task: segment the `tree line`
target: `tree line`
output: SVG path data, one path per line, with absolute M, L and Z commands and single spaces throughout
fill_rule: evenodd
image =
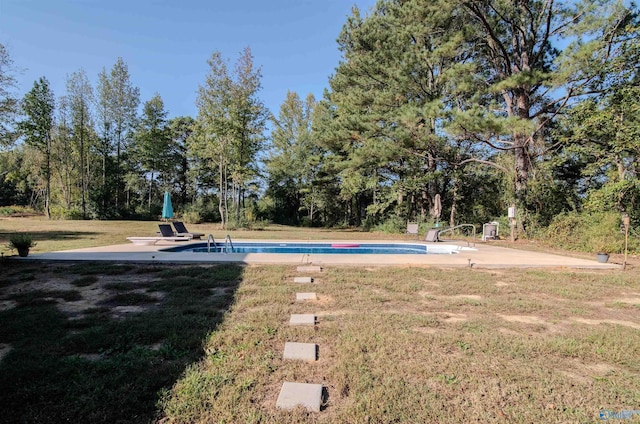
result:
M 10 59 L 2 47 L 0 122 L 5 147 L 0 158 L 2 204 L 30 204 L 49 213 L 51 206 L 84 219 L 159 215 L 160 191 L 169 190 L 177 200 L 177 210 L 196 219 L 219 221 L 224 225 L 244 225 L 261 219 L 291 224 L 401 227 L 407 221 L 461 223 L 481 223 L 505 215 L 509 206 L 515 206 L 522 231 L 548 225 L 560 214 L 605 211 L 630 214 L 634 222 L 639 222 L 640 112 L 638 17 L 636 5 L 618 1 L 519 1 L 381 0 L 366 16 L 354 7 L 337 40 L 342 57 L 321 100 L 289 91 L 277 114 L 269 112 L 260 99 L 261 69 L 255 66 L 249 47 L 240 53 L 233 67 L 216 51 L 209 60 L 209 71 L 198 90 L 198 116 L 169 119 L 159 94 L 146 102 L 138 116 L 139 92 L 131 83 L 126 65 L 120 58 L 109 72 L 104 69 L 94 90 L 81 70 L 68 77 L 67 92 L 56 101 L 43 76 L 21 100 L 11 97 Z
M 265 143 L 265 128 L 268 112 L 256 95 L 260 88 L 260 70 L 254 67 L 250 49 L 243 50 L 232 71 L 217 51 L 209 59 L 210 70 L 198 93 L 198 117 L 178 117 L 170 119 L 161 96 L 157 93 L 140 107 L 139 89 L 132 84 L 126 63 L 120 57 L 110 70 L 102 69 L 95 89 L 83 69 L 68 75 L 65 93 L 56 98 L 46 77 L 40 77 L 22 99 L 16 99 L 11 90 L 15 85 L 11 58 L 2 45 L 3 115 L 2 151 L 0 161 L 2 205 L 27 205 L 44 212 L 46 216 L 87 219 L 134 218 L 150 218 L 158 216 L 164 190 L 172 193 L 176 210 L 193 215 L 194 219 L 221 220 L 223 225 L 233 218 L 237 223 L 246 204 L 245 199 L 257 194 L 257 154 Z

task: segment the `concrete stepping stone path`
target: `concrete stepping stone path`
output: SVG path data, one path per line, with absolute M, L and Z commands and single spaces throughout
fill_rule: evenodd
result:
M 311 277 L 294 277 L 294 283 L 303 283 L 301 284 L 308 283 L 313 283 L 314 279 Z
M 310 293 L 296 293 L 296 301 L 299 302 L 311 300 L 317 300 L 318 298 L 316 294 L 317 293 L 308 292 Z
M 313 314 L 292 314 L 289 322 L 290 326 L 314 326 L 316 323 L 316 316 Z
M 280 392 L 276 403 L 276 407 L 282 409 L 293 409 L 298 406 L 301 406 L 305 408 L 309 411 L 320 412 L 323 386 L 319 384 L 299 383 L 291 382 L 284 382 Z
M 286 342 L 283 355 L 283 359 L 287 359 L 309 361 L 315 361 L 319 358 L 317 356 L 318 348 L 318 344 L 310 343 Z
M 322 271 L 322 267 L 318 266 L 298 266 L 297 269 L 298 272 L 320 272 Z
M 316 384 L 289 382 L 284 382 L 278 397 L 276 404 L 276 408 L 289 410 L 301 406 L 309 411 L 316 412 L 320 412 L 322 399 L 323 386 L 320 384 Z M 287 342 L 286 341 L 283 354 L 284 359 L 300 360 L 307 361 L 317 361 L 318 357 L 318 344 L 309 343 Z M 316 316 L 313 314 L 291 314 L 289 324 L 291 326 L 316 326 Z M 296 302 L 318 299 L 316 293 L 296 293 Z M 297 266 L 297 272 L 321 272 L 322 268 L 319 266 Z M 294 277 L 294 283 L 313 283 L 313 277 Z

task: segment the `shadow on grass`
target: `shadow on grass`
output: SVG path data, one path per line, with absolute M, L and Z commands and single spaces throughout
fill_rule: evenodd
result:
M 106 298 L 79 314 L 63 313 L 57 305 L 61 302 L 73 302 L 81 298 L 80 287 L 72 285 L 56 291 L 37 289 L 12 293 L 9 288 L 23 282 L 17 269 L 8 275 L 13 284 L 4 284 L 0 294 L 0 302 L 14 302 L 15 307 L 0 311 L 0 344 L 11 347 L 0 363 L 0 403 L 3 407 L 0 422 L 47 422 L 130 423 L 150 422 L 158 419 L 158 403 L 190 364 L 200 359 L 204 340 L 223 320 L 225 312 L 233 302 L 236 290 L 242 278 L 243 268 L 235 265 L 201 267 L 133 267 L 123 274 L 121 269 L 109 275 L 116 279 L 101 287 L 108 292 Z M 29 267 L 23 271 L 36 274 L 37 282 L 63 278 L 73 282 L 86 272 L 86 265 L 68 267 L 61 277 L 61 265 L 42 265 L 38 272 Z
M 90 236 L 96 236 L 102 234 L 98 232 L 78 231 L 64 231 L 20 231 L 31 235 L 35 242 L 42 241 L 47 240 L 47 241 L 70 240 L 85 239 Z M 12 235 L 16 233 L 15 231 L 0 231 L 0 240 L 8 240 Z

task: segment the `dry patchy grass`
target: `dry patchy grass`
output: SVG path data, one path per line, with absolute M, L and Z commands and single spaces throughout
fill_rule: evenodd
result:
M 303 286 L 291 283 L 295 270 L 285 267 L 250 266 L 246 271 L 233 308 L 220 328 L 206 341 L 206 358 L 190 367 L 163 403 L 167 422 L 416 422 L 595 422 L 601 409 L 618 410 L 636 409 L 640 391 L 640 338 L 636 337 L 640 319 L 640 285 L 636 276 L 626 273 L 593 273 L 528 270 L 477 271 L 412 268 L 384 268 L 378 269 L 330 268 L 322 276 L 322 284 Z M 283 381 L 321 383 L 328 393 L 321 413 L 277 411 L 274 404 Z M 285 361 L 281 356 L 286 341 L 318 343 L 320 359 L 313 363 Z M 313 313 L 320 317 L 316 328 L 294 328 L 287 326 L 290 313 Z M 317 291 L 320 301 L 299 303 L 294 301 L 296 291 Z
M 31 252 L 35 253 L 120 244 L 128 243 L 125 237 L 132 236 L 149 236 L 157 234 L 159 221 L 90 221 L 68 220 L 47 220 L 41 217 L 29 217 L 27 218 L 0 218 L 0 252 L 5 256 L 13 254 L 7 246 L 10 235 L 16 232 L 29 232 L 38 244 Z M 213 234 L 216 239 L 223 240 L 228 233 L 234 239 L 263 239 L 328 240 L 345 240 L 354 238 L 363 240 L 382 239 L 397 239 L 415 240 L 415 236 L 366 232 L 355 230 L 334 230 L 314 228 L 301 228 L 275 225 L 271 225 L 262 230 L 221 230 L 218 223 L 188 224 L 189 230 L 206 234 Z
M 329 423 L 346 422 L 597 422 L 599 409 L 619 411 L 639 408 L 640 390 L 640 272 L 635 265 L 625 272 L 542 270 L 485 270 L 418 268 L 328 268 L 313 285 L 294 284 L 295 268 L 287 266 L 250 266 L 217 283 L 196 267 L 189 271 L 148 269 L 142 266 L 116 267 L 112 265 L 76 265 L 73 272 L 46 272 L 38 265 L 22 265 L 19 271 L 4 270 L 5 283 L 0 283 L 0 318 L 4 319 L 0 340 L 0 366 L 15 366 L 25 359 L 24 372 L 45 372 L 47 367 L 75 367 L 69 378 L 47 384 L 44 388 L 57 396 L 55 405 L 45 402 L 28 407 L 34 417 L 45 417 L 54 405 L 59 412 L 80 410 L 87 418 L 96 407 L 86 393 L 136 409 L 136 398 L 119 392 L 122 381 L 136 374 L 135 382 L 123 385 L 132 393 L 147 389 L 145 408 L 138 417 L 160 417 L 165 422 Z M 124 243 L 126 236 L 154 234 L 158 222 L 47 221 L 39 219 L 0 219 L 0 247 L 13 231 L 30 231 L 38 242 L 35 252 Z M 278 411 L 274 404 L 283 381 L 321 383 L 327 394 L 322 412 Z M 398 235 L 274 227 L 259 232 L 229 232 L 234 239 L 384 239 Z M 319 359 L 314 363 L 283 361 L 282 354 L 286 341 L 318 343 Z M 292 328 L 287 325 L 291 313 L 315 313 L 320 320 L 316 328 Z M 165 390 L 150 393 L 158 404 L 158 415 L 149 411 L 149 388 L 144 383 L 150 374 Z M 193 230 L 225 237 L 215 224 L 188 225 Z M 200 326 L 197 333 L 170 323 L 184 316 Z M 318 301 L 295 303 L 295 292 L 316 291 Z M 30 333 L 8 330 L 17 317 L 27 323 Z M 69 386 L 85 390 L 75 400 L 63 396 Z M 91 385 L 97 369 L 106 376 L 108 385 Z M 108 338 L 100 338 L 101 321 L 109 322 Z M 167 325 L 150 327 L 160 314 L 165 316 Z M 182 337 L 188 335 L 191 351 L 186 356 Z M 157 374 L 171 366 L 171 378 Z M 101 408 L 105 422 L 116 421 Z M 211 315 L 211 311 L 223 311 L 231 304 L 229 313 Z M 38 310 L 38 323 L 27 312 Z M 52 362 L 42 363 L 42 353 Z M 39 355 L 26 355 L 30 348 Z M 22 286 L 22 293 L 10 291 Z

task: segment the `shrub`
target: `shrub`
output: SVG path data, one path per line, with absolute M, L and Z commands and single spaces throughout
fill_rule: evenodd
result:
M 554 218 L 546 231 L 544 239 L 546 243 L 568 250 L 590 252 L 621 253 L 624 248 L 624 236 L 620 230 L 621 219 L 619 214 L 612 212 L 582 213 L 571 212 L 561 214 Z M 630 245 L 630 250 L 638 250 L 638 242 L 632 241 Z
M 40 213 L 30 208 L 23 206 L 17 206 L 4 206 L 0 207 L 0 216 L 29 215 L 35 215 Z
M 373 230 L 379 232 L 395 234 L 400 233 L 405 233 L 407 226 L 407 221 L 399 216 L 391 216 L 381 223 L 373 226 Z
M 50 209 L 50 215 L 52 219 L 67 220 L 82 220 L 82 211 L 77 208 L 70 208 L 68 209 L 64 207 L 60 206 L 52 206 Z
M 10 236 L 9 241 L 8 247 L 13 250 L 16 250 L 30 248 L 36 246 L 37 242 L 34 242 L 30 234 L 26 233 L 15 233 Z

